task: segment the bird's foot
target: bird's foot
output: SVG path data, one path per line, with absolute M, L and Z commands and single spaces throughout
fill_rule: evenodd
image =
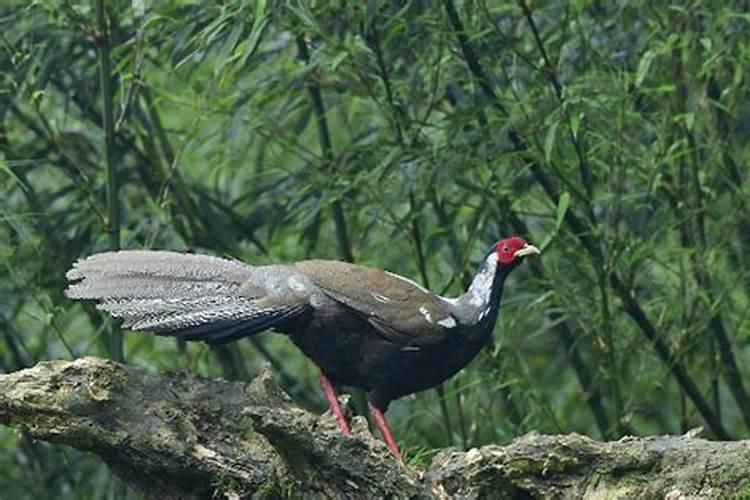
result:
M 403 462 L 403 459 L 401 455 L 386 418 L 382 411 L 370 403 L 369 402 L 369 407 L 371 414 L 389 449 L 394 456 L 399 462 Z
M 330 408 L 335 418 L 339 428 L 343 434 L 351 434 L 351 428 L 344 414 L 338 401 L 338 394 L 335 388 L 325 374 L 321 373 L 320 378 L 320 384 Z

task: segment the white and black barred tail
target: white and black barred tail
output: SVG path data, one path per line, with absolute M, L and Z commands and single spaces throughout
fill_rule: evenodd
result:
M 160 251 L 121 251 L 96 254 L 76 262 L 65 276 L 71 283 L 65 293 L 72 299 L 90 299 L 98 301 L 98 308 L 124 320 L 123 327 L 134 330 L 148 330 L 161 334 L 171 334 L 187 340 L 201 340 L 212 343 L 223 343 L 264 330 L 301 312 L 299 305 L 270 301 L 261 294 L 246 293 L 248 289 L 260 291 L 255 287 L 247 285 L 253 274 L 254 269 L 238 261 L 209 256 Z

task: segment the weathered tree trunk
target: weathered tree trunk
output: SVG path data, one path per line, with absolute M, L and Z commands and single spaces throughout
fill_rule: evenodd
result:
M 423 474 L 395 462 L 381 442 L 371 436 L 362 419 L 355 419 L 353 435 L 340 435 L 330 415 L 316 416 L 296 407 L 266 371 L 250 383 L 206 379 L 186 373 L 159 374 L 97 358 L 84 358 L 73 362 L 49 361 L 26 370 L 0 376 L 0 423 L 16 427 L 36 438 L 61 443 L 98 454 L 122 478 L 149 496 L 166 498 L 325 497 L 457 498 L 723 498 L 750 494 L 750 442 L 715 442 L 689 437 L 628 438 L 604 444 L 579 435 L 547 436 L 529 433 L 507 446 L 492 445 L 464 452 L 442 450 Z

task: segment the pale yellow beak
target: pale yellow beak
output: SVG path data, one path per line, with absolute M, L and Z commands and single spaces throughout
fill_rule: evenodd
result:
M 526 245 L 514 253 L 513 258 L 521 257 L 531 255 L 538 255 L 541 253 L 539 249 L 533 245 L 527 244 Z

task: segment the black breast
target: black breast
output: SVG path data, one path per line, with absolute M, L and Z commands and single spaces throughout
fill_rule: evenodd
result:
M 301 351 L 317 365 L 334 384 L 360 388 L 367 391 L 371 389 L 371 374 L 364 367 L 364 362 L 369 352 L 376 351 L 382 339 L 367 320 L 359 314 L 355 314 L 347 307 L 336 303 L 332 303 L 323 308 L 317 309 L 276 327 L 278 331 L 288 334 Z
M 388 345 L 369 353 L 367 360 L 368 370 L 379 375 L 373 382 L 370 398 L 371 402 L 384 411 L 390 402 L 401 397 L 433 387 L 451 377 L 471 361 L 490 338 L 489 333 L 473 336 L 468 336 L 456 331 L 435 342 L 423 343 L 405 346 Z
M 368 391 L 371 402 L 382 410 L 386 409 L 390 401 L 437 385 L 456 373 L 473 359 L 481 348 L 488 342 L 494 321 L 485 321 L 484 325 L 477 325 L 465 330 L 459 326 L 439 334 L 421 335 L 409 343 L 397 342 L 384 336 L 361 314 L 342 304 L 332 302 L 277 326 L 277 330 L 289 335 L 293 341 L 326 375 L 335 385 L 355 387 Z

